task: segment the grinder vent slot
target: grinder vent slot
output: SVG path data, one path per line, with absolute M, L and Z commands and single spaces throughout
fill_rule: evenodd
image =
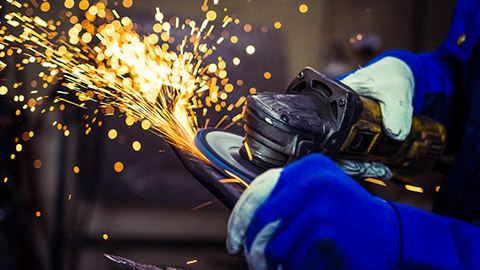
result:
M 291 90 L 293 92 L 297 92 L 297 93 L 302 91 L 307 87 L 307 83 L 304 81 L 301 82 L 293 87 Z
M 312 83 L 312 88 L 319 91 L 325 95 L 327 97 L 328 97 L 332 96 L 333 92 L 327 85 L 322 82 L 317 80 L 313 80 Z
M 333 114 L 336 120 L 338 117 L 338 110 L 337 103 L 336 101 L 332 101 L 330 104 L 330 109 Z

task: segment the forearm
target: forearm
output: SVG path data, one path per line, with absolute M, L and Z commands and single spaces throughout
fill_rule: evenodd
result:
M 450 218 L 441 216 L 406 205 L 395 203 L 391 203 L 396 209 L 399 216 L 402 244 L 400 269 L 480 269 L 480 261 L 477 257 L 480 252 L 480 227 L 464 222 Z

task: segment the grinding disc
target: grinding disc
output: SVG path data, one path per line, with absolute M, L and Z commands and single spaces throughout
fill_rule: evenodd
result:
M 209 128 L 207 129 L 202 129 L 198 131 L 194 139 L 195 145 L 204 156 L 220 171 L 230 177 L 227 171 L 235 175 L 248 182 L 250 182 L 265 170 L 251 163 L 241 155 L 239 151 L 243 143 L 243 137 L 227 131 Z

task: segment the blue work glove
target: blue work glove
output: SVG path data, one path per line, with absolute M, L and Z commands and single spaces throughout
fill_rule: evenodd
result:
M 269 170 L 255 179 L 249 188 L 242 194 L 231 215 L 228 226 L 227 248 L 230 254 L 245 255 L 250 269 L 396 269 L 400 259 L 400 234 L 397 212 L 390 203 L 371 195 L 345 173 L 332 161 L 321 154 L 312 154 L 283 168 Z
M 388 56 L 344 76 L 341 81 L 356 91 L 359 95 L 371 98 L 379 102 L 382 114 L 382 120 L 385 133 L 391 138 L 398 141 L 404 141 L 410 132 L 413 114 L 413 107 L 412 103 L 414 94 L 415 83 L 413 73 L 407 64 L 399 58 Z M 338 163 L 347 174 L 365 178 L 370 177 L 387 180 L 392 177 L 392 173 L 388 167 L 378 162 L 365 162 L 349 160 L 340 160 Z

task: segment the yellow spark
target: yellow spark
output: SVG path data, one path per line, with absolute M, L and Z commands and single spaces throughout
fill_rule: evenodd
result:
M 6 95 L 8 92 L 8 88 L 5 86 L 0 86 L 0 95 Z
M 241 114 L 238 115 L 233 118 L 232 117 L 232 122 L 223 129 L 225 130 L 229 128 L 238 122 L 241 118 Z
M 66 0 L 64 4 L 65 7 L 69 9 L 73 8 L 74 6 L 74 1 L 72 0 Z
M 124 168 L 124 166 L 122 162 L 116 162 L 114 165 L 114 170 L 118 173 L 122 172 Z
M 299 7 L 299 11 L 302 13 L 306 13 L 308 10 L 308 6 L 305 4 L 301 4 Z
M 255 53 L 255 47 L 253 45 L 249 45 L 246 47 L 246 51 L 248 55 L 249 54 L 251 55 Z
M 197 206 L 192 208 L 191 210 L 190 208 L 190 211 L 194 211 L 204 207 L 212 204 L 213 203 L 212 201 L 208 201 L 208 202 L 203 203 Z
M 115 129 L 111 129 L 110 131 L 109 129 L 108 136 L 109 138 L 113 140 L 114 139 L 116 138 L 118 134 L 116 130 Z
M 246 150 L 249 160 L 252 161 L 253 159 L 253 157 L 249 146 L 247 142 L 245 140 L 244 142 L 244 146 Z
M 191 264 L 196 263 L 199 261 L 197 260 L 189 260 L 191 261 L 187 261 L 186 264 Z
M 125 123 L 129 126 L 131 126 L 135 123 L 135 119 L 133 117 L 129 116 L 125 119 Z
M 214 27 L 214 25 L 211 25 L 210 28 L 207 33 L 206 36 L 210 36 L 212 31 L 213 31 Z
M 151 125 L 150 121 L 149 121 L 146 119 L 142 121 L 141 124 L 142 129 L 147 130 L 151 127 Z
M 155 19 L 161 23 L 163 22 L 164 15 L 163 14 L 162 12 L 161 14 L 159 7 L 156 7 L 156 12 Z
M 215 11 L 211 10 L 206 13 L 206 18 L 210 21 L 214 21 L 216 19 L 217 15 Z
M 229 83 L 228 82 L 225 86 L 225 91 L 229 92 L 229 93 L 233 91 L 233 84 Z
M 41 10 L 44 12 L 46 12 L 50 10 L 50 6 L 49 2 L 43 2 L 41 5 Z
M 204 128 L 207 128 L 210 121 L 209 117 L 208 120 L 207 118 L 204 126 Z
M 62 98 L 58 98 L 58 101 L 61 101 L 74 105 L 83 109 L 87 109 L 88 108 L 84 107 L 84 105 L 73 102 Z
M 224 23 L 222 24 L 222 28 L 225 28 L 228 24 L 229 23 L 234 20 L 230 17 L 226 16 L 224 20 Z
M 409 185 L 405 185 L 405 188 L 410 191 L 419 193 L 423 193 L 423 191 L 424 193 L 423 188 L 417 186 Z
M 241 106 L 246 99 L 247 98 L 243 96 L 239 98 L 235 105 L 236 108 L 237 106 L 237 108 Z
M 136 151 L 140 151 L 141 149 L 141 143 L 137 141 L 134 141 L 132 144 L 132 148 Z
M 386 183 L 382 181 L 377 179 L 370 178 L 366 178 L 365 180 L 364 178 L 364 181 L 372 183 L 383 186 L 388 186 L 385 184 Z
M 232 118 L 233 123 L 234 122 L 235 122 L 241 119 L 242 118 L 242 114 L 239 114 L 235 116 Z
M 112 10 L 112 12 L 118 20 L 119 18 L 120 20 L 120 17 L 117 11 L 116 10 Z
M 229 171 L 228 170 L 224 170 L 225 173 L 235 179 L 240 183 L 244 185 L 247 189 L 249 186 L 249 184 L 247 183 L 242 179 L 236 175 Z
M 229 118 L 229 116 L 228 115 L 224 115 L 220 121 L 219 121 L 215 127 L 216 128 L 218 128 L 225 120 Z
M 238 183 L 239 181 L 237 179 L 233 178 L 229 178 L 225 179 L 220 179 L 219 182 L 222 183 Z
M 102 235 L 102 237 L 105 241 L 106 240 L 109 238 L 108 233 L 107 235 L 106 233 Z

